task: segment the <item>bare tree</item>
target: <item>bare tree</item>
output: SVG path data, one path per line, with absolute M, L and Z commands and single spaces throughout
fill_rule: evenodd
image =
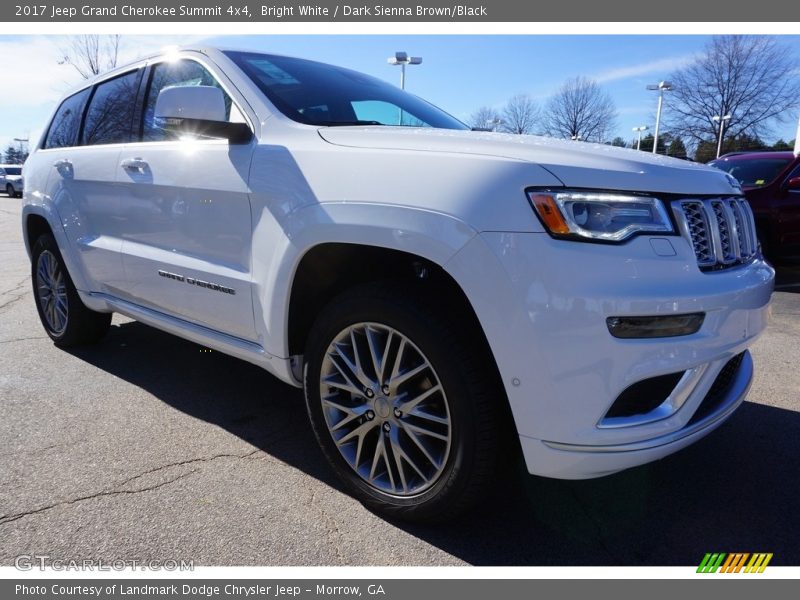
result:
M 591 141 L 604 141 L 616 124 L 617 113 L 613 100 L 595 81 L 582 77 L 576 77 L 567 80 L 549 101 L 544 116 L 544 132 L 551 136 Z
M 73 66 L 84 79 L 88 79 L 98 74 L 111 69 L 117 65 L 121 35 L 78 35 L 67 37 L 66 47 L 61 49 L 62 57 L 57 64 L 64 64 Z
M 482 106 L 470 115 L 469 120 L 469 125 L 475 129 L 496 130 L 503 122 L 501 115 L 498 111 L 488 106 Z
M 712 39 L 694 62 L 673 74 L 670 78 L 674 89 L 665 95 L 670 130 L 687 138 L 696 144 L 704 140 L 717 139 L 719 125 L 714 116 L 733 115 L 726 123 L 724 133 L 726 137 L 736 137 L 744 134 L 754 137 L 763 137 L 770 133 L 771 124 L 789 118 L 792 110 L 800 105 L 800 80 L 797 76 L 798 63 L 786 47 L 770 36 L 719 36 Z
M 529 134 L 533 133 L 540 114 L 539 108 L 531 97 L 525 94 L 518 94 L 509 99 L 502 111 L 501 116 L 502 121 L 501 130 L 508 133 L 521 134 Z

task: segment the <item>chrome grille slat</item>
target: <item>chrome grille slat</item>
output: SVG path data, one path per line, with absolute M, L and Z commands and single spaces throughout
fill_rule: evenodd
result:
M 739 224 L 737 223 L 736 216 L 733 211 L 730 200 L 727 200 L 721 203 L 725 216 L 729 230 L 730 240 L 730 253 L 732 261 L 736 261 L 743 255 L 739 232 Z
M 705 271 L 721 269 L 746 262 L 754 257 L 758 248 L 752 212 L 746 200 L 739 198 L 717 198 L 713 199 L 695 199 L 680 200 L 673 203 L 673 210 L 683 234 L 690 239 L 700 269 Z
M 746 231 L 750 244 L 750 256 L 755 255 L 759 246 L 757 238 L 754 216 L 751 208 L 746 199 L 740 199 L 738 202 L 748 224 L 746 227 Z

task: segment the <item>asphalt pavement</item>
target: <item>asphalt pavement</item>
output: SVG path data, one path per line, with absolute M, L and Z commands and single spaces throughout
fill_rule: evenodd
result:
M 67 351 L 54 347 L 39 324 L 29 282 L 29 265 L 22 243 L 19 200 L 0 195 L 0 565 L 13 565 L 16 556 L 35 553 L 65 560 L 192 560 L 198 565 L 698 565 L 705 552 L 774 552 L 773 565 L 800 565 L 800 361 L 800 267 L 780 269 L 770 328 L 752 348 L 757 372 L 748 400 L 724 426 L 697 444 L 662 461 L 594 481 L 557 481 L 528 476 L 521 468 L 498 484 L 493 499 L 467 518 L 447 525 L 423 526 L 390 522 L 368 511 L 342 491 L 325 464 L 306 419 L 301 393 L 256 367 L 115 315 L 109 335 L 98 346 Z

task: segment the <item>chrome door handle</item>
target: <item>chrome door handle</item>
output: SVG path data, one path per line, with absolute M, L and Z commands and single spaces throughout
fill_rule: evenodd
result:
M 144 173 L 148 166 L 148 163 L 144 160 L 140 158 L 129 158 L 121 161 L 120 166 L 124 169 L 128 171 L 135 171 L 139 173 Z

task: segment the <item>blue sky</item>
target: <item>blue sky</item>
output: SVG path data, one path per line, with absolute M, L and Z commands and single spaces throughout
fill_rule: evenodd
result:
M 645 35 L 639 36 L 607 35 L 546 36 L 498 35 L 474 36 L 446 35 L 288 35 L 211 37 L 205 36 L 131 36 L 123 38 L 123 57 L 129 60 L 171 44 L 198 43 L 255 49 L 315 59 L 356 69 L 395 83 L 399 81 L 399 68 L 388 65 L 385 59 L 399 49 L 424 58 L 423 65 L 408 68 L 406 88 L 462 119 L 467 119 L 471 112 L 482 105 L 501 107 L 508 98 L 519 93 L 527 93 L 543 104 L 566 78 L 579 75 L 596 79 L 612 95 L 619 113 L 617 134 L 628 140 L 633 138 L 632 128 L 641 125 L 654 125 L 656 94 L 645 90 L 647 84 L 657 82 L 691 60 L 709 40 L 708 36 Z M 4 148 L 15 137 L 36 136 L 62 93 L 80 80 L 70 67 L 57 65 L 64 36 L 0 36 L 0 56 L 4 57 L 4 92 L 0 96 L 0 147 Z M 775 128 L 774 138 L 792 139 L 795 135 L 798 115 L 791 115 L 792 121 Z M 800 36 L 780 36 L 790 52 L 800 58 Z

